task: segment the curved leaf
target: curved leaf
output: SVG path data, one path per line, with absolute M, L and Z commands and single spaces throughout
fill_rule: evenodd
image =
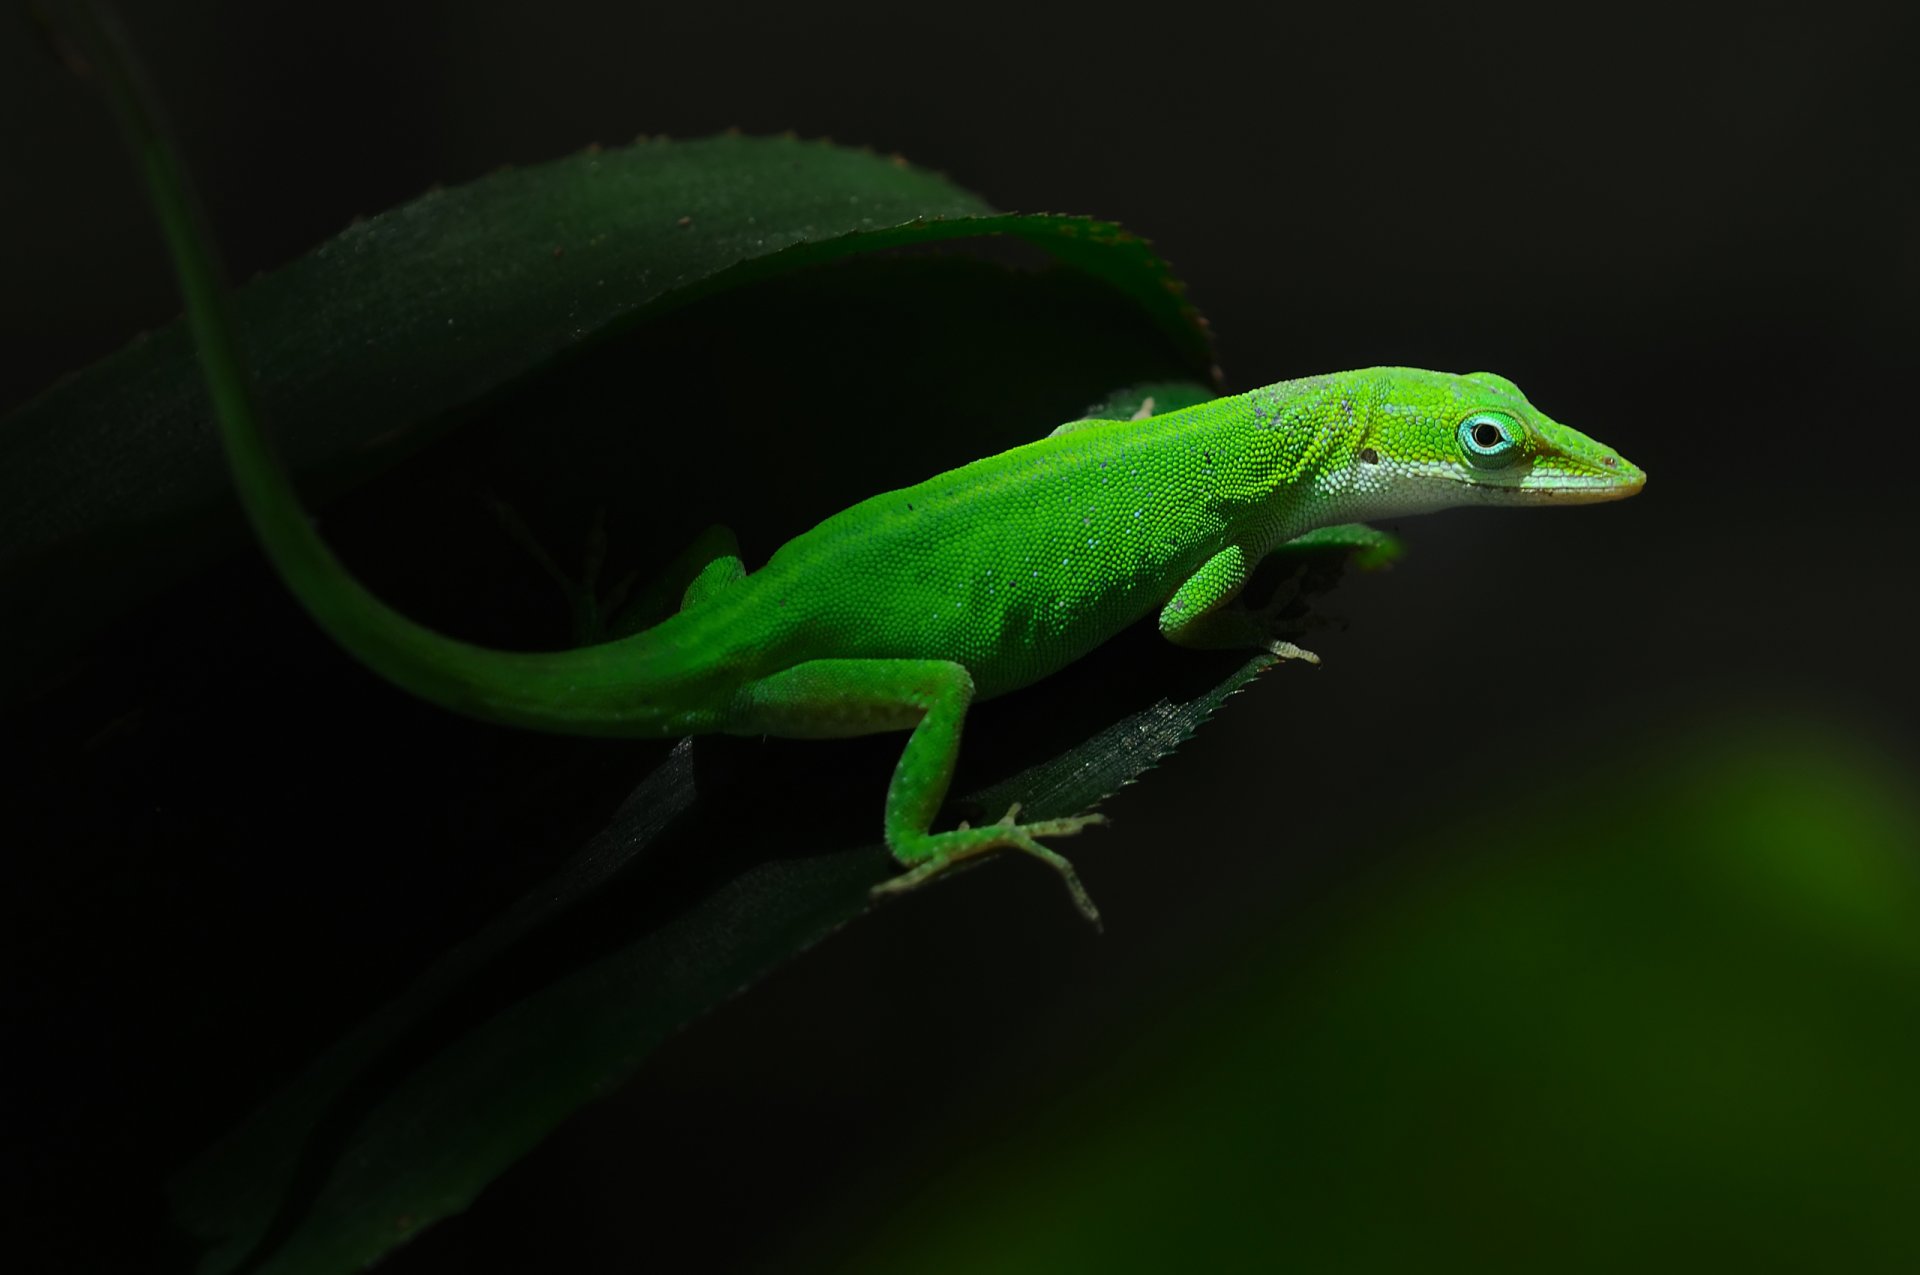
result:
M 335 1272 L 356 1269 L 471 1201 L 484 1186 L 581 1104 L 618 1086 L 667 1035 L 869 908 L 868 890 L 895 870 L 879 843 L 706 864 L 696 890 L 658 888 L 697 855 L 740 841 L 760 851 L 794 837 L 790 828 L 770 826 L 763 811 L 784 809 L 783 794 L 826 779 L 784 749 L 778 766 L 745 769 L 727 742 L 684 742 L 631 796 L 605 830 L 554 878 L 475 939 L 450 953 L 182 1176 L 174 1190 L 175 1221 L 207 1247 L 202 1272 Z M 1034 818 L 1082 811 L 1153 765 L 1273 660 L 1262 656 L 1237 664 L 1178 699 L 1165 695 L 1121 715 L 1048 765 L 1046 784 L 1008 780 L 959 803 L 969 810 L 1001 809 L 1009 792 L 1024 793 Z M 512 995 L 564 916 L 569 950 L 581 950 L 580 925 L 604 931 L 607 951 L 568 966 L 524 995 Z M 753 792 L 752 802 L 712 799 L 740 789 Z M 1060 923 L 1073 924 L 1063 900 Z
M 265 408 L 290 465 L 326 496 L 386 467 L 486 399 L 665 310 L 751 281 L 854 254 L 980 236 L 1016 237 L 1113 287 L 1161 327 L 1195 374 L 1209 367 L 1206 333 L 1165 264 L 1143 242 L 1110 223 L 1081 217 L 1000 215 L 974 195 L 900 160 L 794 138 L 723 137 L 691 142 L 652 141 L 494 174 L 463 186 L 434 192 L 350 228 L 300 260 L 237 290 L 234 300 Z M 186 329 L 178 321 L 54 387 L 0 423 L 0 611 L 10 618 L 0 639 L 0 667 L 17 680 L 45 653 L 58 651 L 182 576 L 240 533 Z
M 453 949 L 179 1177 L 173 1189 L 175 1222 L 207 1249 L 202 1272 L 330 1272 L 354 1269 L 469 1203 L 482 1188 L 581 1104 L 618 1086 L 665 1037 L 868 909 L 870 888 L 895 870 L 883 846 L 847 833 L 873 823 L 867 808 L 796 823 L 789 812 L 818 808 L 817 794 L 845 784 L 847 754 L 804 742 L 700 739 L 683 743 L 629 795 L 607 826 L 565 866 L 475 938 Z M 1159 762 L 1274 659 L 1173 651 L 1142 626 L 1011 704 L 976 708 L 965 766 L 1036 756 L 1035 763 L 972 788 L 946 817 L 994 818 L 1015 798 L 1041 820 L 1088 809 Z M 1314 593 L 1332 587 L 1347 549 L 1302 550 Z M 884 736 L 858 743 L 883 767 L 899 742 Z M 1048 874 L 1033 873 L 1028 888 L 1057 889 Z M 1060 924 L 1075 924 L 1063 898 Z

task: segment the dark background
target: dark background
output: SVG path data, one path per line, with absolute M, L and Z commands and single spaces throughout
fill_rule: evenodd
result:
M 124 6 L 237 278 L 297 256 L 347 223 L 445 183 L 643 133 L 795 132 L 898 151 L 1011 210 L 1084 212 L 1115 219 L 1156 242 L 1211 320 L 1231 388 L 1377 362 L 1507 374 L 1547 412 L 1616 446 L 1651 473 L 1635 502 L 1547 514 L 1468 510 L 1407 524 L 1408 562 L 1342 590 L 1326 669 L 1268 677 L 1166 765 L 1108 805 L 1115 826 L 1074 847 L 1110 932 L 1086 934 L 1037 870 L 986 870 L 858 924 L 698 1025 L 496 1184 L 478 1207 L 402 1251 L 391 1270 L 617 1269 L 683 1252 L 702 1270 L 779 1260 L 807 1220 L 893 1173 L 902 1191 L 967 1144 L 969 1120 L 1053 1094 L 1139 1024 L 1354 872 L 1393 873 L 1398 833 L 1463 808 L 1494 818 L 1518 789 L 1577 782 L 1592 757 L 1653 746 L 1700 721 L 1820 720 L 1911 774 L 1915 300 L 1920 273 L 1920 135 L 1911 127 L 1915 21 L 1894 7 L 1606 10 L 1591 17 L 1441 6 L 1229 16 L 1200 5 L 1149 13 L 840 5 L 825 13 L 751 6 L 241 4 Z M 315 885 L 325 866 L 264 860 L 256 870 L 278 943 L 340 954 L 307 1027 L 287 1008 L 262 1014 L 262 1063 L 241 1060 L 240 992 L 185 988 L 246 934 L 176 935 L 141 911 L 196 915 L 163 863 L 33 864 L 35 846 L 12 845 L 18 940 L 38 953 L 23 981 L 20 1179 L 44 1223 L 106 1209 L 126 1236 L 158 1234 L 160 1206 L 140 1186 L 206 1136 L 241 1073 L 264 1085 L 524 883 L 512 862 L 403 868 L 372 893 Z M 150 219 L 103 114 L 18 24 L 0 30 L 0 409 L 178 312 Z M 83 898 L 102 873 L 126 897 L 108 906 Z

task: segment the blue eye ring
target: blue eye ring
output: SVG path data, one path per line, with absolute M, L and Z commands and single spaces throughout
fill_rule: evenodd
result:
M 1462 420 L 1457 429 L 1459 444 L 1470 463 L 1483 468 L 1495 468 L 1507 465 L 1519 457 L 1520 449 L 1517 439 L 1519 428 L 1515 421 L 1499 412 L 1475 412 Z

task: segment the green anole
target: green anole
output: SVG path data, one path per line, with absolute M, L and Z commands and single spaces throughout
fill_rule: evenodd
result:
M 1464 504 L 1571 504 L 1631 496 L 1645 476 L 1614 452 L 1542 414 L 1501 377 L 1377 368 L 1298 380 L 1144 419 L 1076 422 L 1046 438 L 856 504 L 785 544 L 756 572 L 723 549 L 697 572 L 676 615 L 631 637 L 556 653 L 511 653 L 475 647 L 424 629 L 377 601 L 343 570 L 301 513 L 286 479 L 246 417 L 224 412 L 220 421 L 254 526 L 286 581 L 321 624 L 363 663 L 414 693 L 477 718 L 566 733 L 658 737 L 711 733 L 823 738 L 909 730 L 884 803 L 886 845 L 906 870 L 880 890 L 906 890 L 969 858 L 1003 847 L 1024 851 L 1058 870 L 1089 919 L 1098 915 L 1068 862 L 1040 840 L 1077 832 L 1100 815 L 1018 824 L 1015 809 L 995 825 L 934 831 L 971 702 L 1016 690 L 1053 673 L 1148 614 L 1171 642 L 1188 647 L 1263 647 L 1283 656 L 1313 658 L 1272 634 L 1265 618 L 1235 601 L 1254 566 L 1273 549 L 1325 527 Z
M 1152 615 L 1167 640 L 1188 647 L 1263 647 L 1283 657 L 1313 658 L 1274 635 L 1267 615 L 1241 607 L 1236 597 L 1261 558 L 1300 536 L 1339 540 L 1347 523 L 1471 504 L 1571 504 L 1617 499 L 1639 492 L 1645 475 L 1611 449 L 1547 417 L 1502 377 L 1381 367 L 1288 381 L 1164 414 L 1070 422 L 1047 437 L 856 504 L 788 542 L 751 574 L 722 536 L 668 620 L 634 635 L 571 650 L 532 654 L 481 648 L 429 630 L 380 602 L 345 570 L 313 529 L 257 421 L 249 379 L 234 340 L 212 246 L 192 211 L 184 177 L 128 82 L 109 81 L 163 222 L 233 476 L 257 536 L 285 582 L 324 629 L 364 665 L 420 697 L 483 720 L 570 734 L 661 738 L 710 733 L 817 738 L 909 731 L 885 797 L 884 841 L 904 871 L 876 891 L 898 893 L 991 850 L 1017 849 L 1054 867 L 1089 920 L 1099 916 L 1068 861 L 1042 842 L 1102 821 L 1094 814 L 1020 824 L 1016 807 L 996 824 L 935 831 L 970 704 L 1044 679 L 1138 620 Z

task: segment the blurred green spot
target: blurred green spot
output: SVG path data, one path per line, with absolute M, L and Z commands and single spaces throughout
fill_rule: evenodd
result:
M 1391 885 L 1349 894 L 1340 921 L 1309 941 L 1276 943 L 1169 1021 L 1142 1025 L 1135 1045 L 1045 1113 L 1027 1113 L 900 1209 L 850 1267 L 858 1271 L 1920 1270 L 1920 1235 L 1909 1225 L 1920 1174 L 1920 981 L 1920 821 L 1909 778 L 1861 743 L 1800 725 L 1693 736 L 1465 820 L 1408 849 Z

